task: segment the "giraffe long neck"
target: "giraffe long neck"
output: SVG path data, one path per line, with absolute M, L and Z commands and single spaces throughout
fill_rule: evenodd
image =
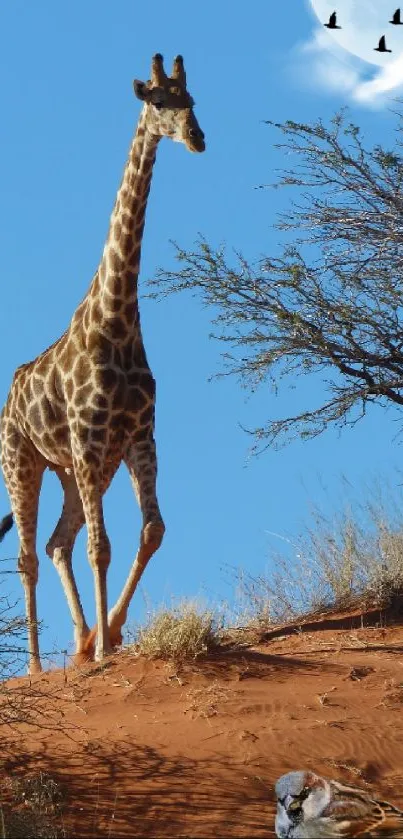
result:
M 144 106 L 130 150 L 121 185 L 118 192 L 111 218 L 109 230 L 98 272 L 98 287 L 97 302 L 100 307 L 103 321 L 114 321 L 123 339 L 126 325 L 128 335 L 138 321 L 137 284 L 140 265 L 141 247 L 147 202 L 159 137 L 149 133 L 146 126 L 146 110 Z

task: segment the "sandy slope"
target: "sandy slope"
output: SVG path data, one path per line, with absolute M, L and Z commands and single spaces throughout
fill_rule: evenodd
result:
M 127 653 L 116 654 L 103 669 L 93 663 L 82 670 L 53 671 L 34 680 L 34 689 L 51 693 L 47 704 L 64 712 L 58 731 L 45 729 L 36 734 L 17 724 L 12 731 L 1 727 L 3 775 L 25 776 L 44 769 L 62 785 L 64 801 L 62 821 L 69 836 L 231 837 L 273 837 L 274 808 L 273 784 L 279 775 L 291 769 L 309 767 L 321 773 L 372 788 L 397 805 L 403 803 L 403 627 L 356 629 L 348 619 L 342 629 L 294 631 L 252 647 L 219 653 L 191 666 L 177 667 L 171 663 L 145 661 Z

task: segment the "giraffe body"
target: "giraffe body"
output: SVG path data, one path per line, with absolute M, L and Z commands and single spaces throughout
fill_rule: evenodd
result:
M 109 231 L 101 262 L 84 300 L 79 305 L 66 332 L 34 360 L 17 368 L 1 418 L 0 437 L 2 467 L 20 539 L 18 566 L 25 592 L 31 672 L 41 670 L 37 626 L 36 593 L 38 562 L 36 551 L 37 510 L 43 473 L 46 467 L 56 472 L 64 490 L 63 512 L 46 548 L 59 573 L 73 619 L 77 654 L 93 655 L 96 638 L 96 657 L 102 659 L 120 640 L 130 600 L 146 564 L 160 544 L 165 530 L 156 495 L 157 462 L 154 436 L 155 382 L 147 361 L 141 332 L 137 287 L 146 207 L 158 142 L 164 136 L 184 142 L 191 151 L 204 151 L 204 140 L 193 111 L 193 101 L 187 90 L 182 58 L 176 57 L 171 77 L 166 76 L 160 54 L 153 58 L 150 82 L 134 82 L 135 93 L 144 103 L 111 219 Z M 143 517 L 139 549 L 121 595 L 108 617 L 106 579 L 111 550 L 103 519 L 102 498 L 122 460 L 127 465 Z M 88 557 L 94 573 L 97 625 L 91 632 L 85 619 L 72 568 L 72 552 L 77 533 L 85 522 L 88 530 Z

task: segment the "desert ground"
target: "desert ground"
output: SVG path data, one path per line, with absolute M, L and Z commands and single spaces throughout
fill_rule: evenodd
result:
M 25 691 L 27 704 L 38 703 L 42 728 L 35 729 L 17 720 L 2 726 L 3 811 L 10 835 L 25 835 L 12 823 L 16 816 L 36 818 L 27 792 L 12 801 L 12 790 L 19 778 L 23 789 L 29 778 L 53 779 L 60 803 L 43 835 L 94 837 L 274 837 L 274 780 L 285 771 L 304 767 L 375 791 L 398 806 L 403 800 L 403 621 L 384 612 L 335 614 L 308 623 L 284 626 L 262 633 L 259 642 L 246 639 L 244 634 L 194 662 L 178 664 L 172 661 L 148 660 L 125 648 L 103 663 L 72 666 L 8 682 L 8 690 Z

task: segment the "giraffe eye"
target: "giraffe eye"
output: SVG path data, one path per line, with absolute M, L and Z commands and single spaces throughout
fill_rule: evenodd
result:
M 161 88 L 154 88 L 151 92 L 151 101 L 155 108 L 159 110 L 163 107 L 166 101 L 166 96 L 165 91 Z

